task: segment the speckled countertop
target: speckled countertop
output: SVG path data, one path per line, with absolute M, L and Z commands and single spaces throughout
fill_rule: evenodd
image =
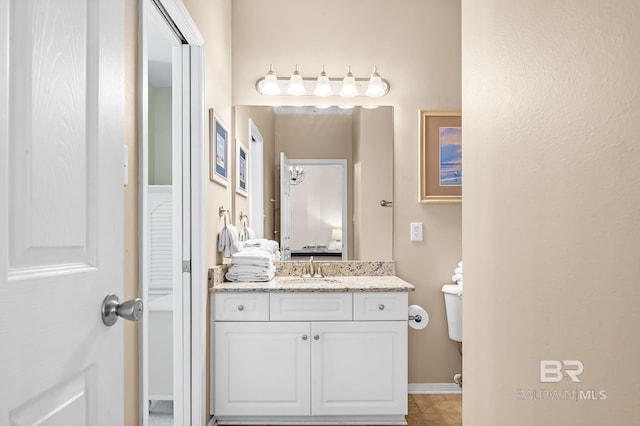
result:
M 303 278 L 299 276 L 305 262 L 276 262 L 276 277 L 268 282 L 224 282 L 224 276 L 226 265 L 219 265 L 209 269 L 209 292 L 216 292 L 410 292 L 415 290 L 414 286 L 395 276 L 395 262 L 367 262 L 348 261 L 344 262 L 315 262 L 320 264 L 325 275 L 325 278 Z
M 395 276 L 339 276 L 320 278 L 304 278 L 288 276 L 274 278 L 268 282 L 225 282 L 214 285 L 211 291 L 216 292 L 407 292 L 414 291 L 414 286 Z

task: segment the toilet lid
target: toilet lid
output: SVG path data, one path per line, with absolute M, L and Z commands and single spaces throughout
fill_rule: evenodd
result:
M 456 284 L 446 284 L 442 286 L 442 291 L 445 293 L 458 295 L 462 295 L 463 293 L 463 286 Z

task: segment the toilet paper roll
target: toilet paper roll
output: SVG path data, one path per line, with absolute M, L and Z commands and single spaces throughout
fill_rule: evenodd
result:
M 429 321 L 429 316 L 424 308 L 418 305 L 410 305 L 408 309 L 409 320 L 408 322 L 410 327 L 414 329 L 419 330 L 424 329 L 427 325 Z

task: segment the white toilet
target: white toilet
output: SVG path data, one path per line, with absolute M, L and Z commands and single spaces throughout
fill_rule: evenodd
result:
M 444 294 L 449 336 L 453 341 L 462 342 L 462 300 L 463 286 L 456 284 L 446 284 L 441 288 Z
M 462 300 L 463 286 L 456 284 L 446 284 L 441 288 L 444 294 L 447 319 L 449 336 L 453 340 L 458 342 L 458 350 L 461 356 L 462 354 Z M 461 386 L 462 386 L 462 374 L 458 374 L 454 375 L 454 382 Z

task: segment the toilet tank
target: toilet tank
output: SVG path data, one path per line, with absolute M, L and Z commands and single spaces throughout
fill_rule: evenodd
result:
M 446 284 L 448 285 L 443 285 L 442 290 L 444 294 L 449 337 L 453 340 L 458 342 L 462 342 L 462 296 L 463 288 L 461 285 L 453 284 Z

